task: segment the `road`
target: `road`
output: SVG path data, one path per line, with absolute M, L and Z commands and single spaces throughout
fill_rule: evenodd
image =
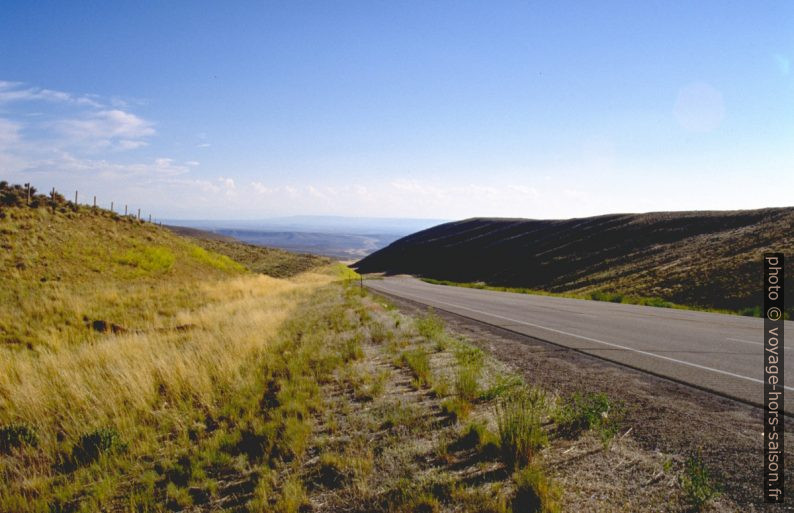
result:
M 410 300 L 500 327 L 628 366 L 754 404 L 763 404 L 763 319 L 712 313 L 503 292 L 430 284 L 406 275 L 364 281 L 368 288 Z M 785 411 L 794 414 L 794 387 L 785 386 Z M 786 320 L 784 330 L 794 334 L 794 323 Z M 787 366 L 791 349 L 784 350 Z

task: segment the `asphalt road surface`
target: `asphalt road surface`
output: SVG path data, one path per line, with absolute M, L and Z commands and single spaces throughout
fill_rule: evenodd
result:
M 398 276 L 364 281 L 368 288 L 410 300 L 504 328 L 661 376 L 757 405 L 763 405 L 763 370 L 764 360 L 762 319 L 720 314 L 554 297 L 502 292 L 430 284 L 412 277 Z M 785 385 L 785 412 L 794 414 L 794 387 Z M 789 334 L 794 333 L 794 322 L 786 321 L 784 329 Z M 788 368 L 790 349 L 785 349 L 785 363 Z M 794 385 L 794 379 L 785 381 Z

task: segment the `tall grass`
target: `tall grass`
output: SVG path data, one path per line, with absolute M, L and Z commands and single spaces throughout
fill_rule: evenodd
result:
M 501 398 L 497 403 L 496 410 L 496 416 L 501 450 L 504 461 L 510 468 L 518 468 L 530 464 L 536 454 L 548 441 L 547 435 L 542 428 L 542 422 L 547 411 L 547 400 L 544 392 L 536 388 L 522 388 Z
M 270 342 L 301 299 L 332 279 L 328 274 L 307 274 L 291 281 L 248 275 L 221 281 L 214 280 L 200 284 L 194 292 L 205 301 L 204 306 L 175 313 L 175 325 L 191 326 L 189 330 L 159 330 L 102 337 L 89 344 L 56 347 L 39 353 L 0 351 L 0 425 L 25 425 L 36 435 L 37 448 L 18 448 L 18 457 L 0 461 L 0 480 L 10 485 L 0 488 L 0 510 L 19 503 L 20 497 L 53 494 L 52 483 L 59 478 L 55 470 L 74 454 L 100 454 L 84 444 L 95 433 L 117 433 L 119 443 L 129 447 L 130 456 L 157 453 L 165 438 L 178 437 L 206 416 L 215 417 L 226 407 L 230 397 L 243 396 L 261 370 L 256 365 L 267 357 Z M 74 475 L 76 489 L 65 493 L 70 496 L 83 486 L 97 487 L 89 474 Z

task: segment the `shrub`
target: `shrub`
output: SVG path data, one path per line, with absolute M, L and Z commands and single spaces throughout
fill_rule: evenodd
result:
M 519 512 L 556 513 L 561 512 L 561 489 L 550 480 L 539 466 L 532 465 L 513 473 L 513 480 L 516 487 L 516 491 L 512 503 L 512 511 Z
M 26 445 L 35 447 L 38 443 L 38 438 L 34 430 L 26 424 L 12 424 L 0 427 L 0 453 L 7 453 L 16 448 Z
M 72 450 L 72 457 L 75 462 L 82 465 L 88 464 L 98 460 L 100 455 L 126 449 L 126 445 L 122 442 L 118 433 L 114 428 L 101 428 L 87 434 L 82 435 Z
M 703 507 L 720 494 L 719 488 L 713 480 L 707 467 L 702 459 L 701 449 L 698 449 L 696 453 L 692 454 L 688 459 L 685 466 L 684 474 L 679 477 L 679 482 L 682 488 L 687 503 L 696 511 L 700 511 Z
M 547 437 L 541 426 L 542 418 L 546 408 L 546 398 L 544 392 L 534 388 L 520 390 L 508 395 L 497 403 L 496 413 L 501 452 L 505 463 L 510 467 L 515 468 L 529 464 L 538 450 L 547 444 Z

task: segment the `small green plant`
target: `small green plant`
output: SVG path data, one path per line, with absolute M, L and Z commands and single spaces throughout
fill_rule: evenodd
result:
M 621 409 L 612 404 L 607 395 L 603 393 L 595 393 L 585 394 L 575 393 L 559 408 L 555 416 L 559 432 L 564 436 L 572 438 L 589 429 L 597 429 L 605 445 L 614 437 L 620 427 L 621 417 Z
M 703 462 L 701 449 L 698 449 L 696 453 L 692 454 L 688 459 L 685 465 L 684 472 L 679 478 L 679 482 L 683 491 L 685 499 L 694 511 L 699 511 L 720 494 L 719 488 L 713 479 L 705 463 Z
M 485 401 L 490 401 L 506 394 L 519 387 L 524 385 L 523 379 L 516 375 L 509 375 L 503 376 L 499 375 L 494 383 L 481 394 L 481 399 Z
M 531 465 L 514 473 L 513 478 L 516 490 L 512 503 L 512 512 L 558 513 L 561 511 L 561 501 L 562 493 L 560 488 L 552 482 L 541 468 L 537 465 Z
M 443 333 L 444 327 L 443 321 L 433 312 L 431 311 L 424 316 L 420 318 L 416 321 L 416 327 L 419 334 L 427 340 L 432 340 Z
M 542 391 L 536 388 L 527 388 L 518 390 L 504 397 L 497 403 L 496 414 L 501 450 L 504 462 L 511 468 L 517 468 L 529 464 L 539 449 L 546 445 L 548 441 L 547 436 L 542 428 L 541 423 L 546 410 L 546 396 Z
M 0 427 L 0 453 L 8 453 L 13 449 L 26 445 L 34 447 L 38 445 L 38 438 L 34 430 L 26 424 L 12 424 Z
M 402 352 L 401 359 L 402 364 L 408 367 L 414 377 L 417 387 L 420 387 L 429 385 L 431 380 L 431 374 L 429 358 L 426 352 L 421 349 L 417 349 L 413 350 Z

